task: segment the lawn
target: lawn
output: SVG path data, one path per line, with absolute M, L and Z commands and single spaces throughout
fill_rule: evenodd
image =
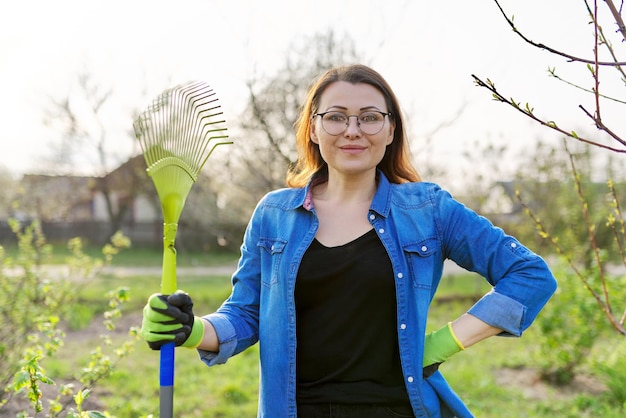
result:
M 537 332 L 531 328 L 521 339 L 496 337 L 472 347 L 456 356 L 440 368 L 452 386 L 478 417 L 599 417 L 608 418 L 624 416 L 623 406 L 610 404 L 605 395 L 605 389 L 592 374 L 591 365 L 582 365 L 580 378 L 568 387 L 552 387 L 541 382 L 532 364 L 537 346 Z M 258 346 L 232 358 L 226 365 L 208 368 L 199 361 L 195 350 L 178 349 L 176 358 L 175 417 L 256 417 L 258 385 Z M 88 320 L 77 320 L 73 329 L 68 330 L 64 348 L 46 364 L 49 375 L 56 375 L 59 381 L 71 380 L 76 371 L 87 365 L 94 347 L 101 345 L 100 334 L 105 333 L 99 314 L 105 310 L 105 292 L 122 286 L 130 288 L 131 300 L 125 307 L 123 316 L 111 337 L 113 342 L 110 351 L 127 339 L 126 331 L 132 326 L 140 326 L 142 306 L 149 295 L 158 290 L 159 276 L 151 274 L 118 277 L 108 274 L 85 286 L 77 287 L 83 309 L 76 308 L 77 316 L 88 316 Z M 90 401 L 93 409 L 105 410 L 119 418 L 158 416 L 158 353 L 151 351 L 143 341 L 137 341 L 131 354 L 119 363 L 113 375 L 98 383 Z M 437 327 L 465 312 L 474 300 L 490 288 L 480 279 L 471 273 L 444 277 L 430 314 L 429 327 Z M 178 286 L 193 295 L 196 315 L 214 310 L 229 295 L 230 281 L 228 276 L 179 274 Z M 208 266 L 235 262 L 232 254 L 202 261 Z M 158 265 L 158 253 L 142 255 L 142 262 L 134 265 Z M 599 350 L 608 350 L 607 345 L 600 345 Z

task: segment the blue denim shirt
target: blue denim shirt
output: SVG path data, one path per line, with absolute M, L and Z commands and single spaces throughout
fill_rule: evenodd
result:
M 503 335 L 518 336 L 529 326 L 556 289 L 556 282 L 544 260 L 487 220 L 461 204 L 436 185 L 424 182 L 400 184 L 392 184 L 379 172 L 379 184 L 368 214 L 369 219 L 387 251 L 393 267 L 397 300 L 397 329 L 401 361 L 406 386 L 416 417 L 472 417 L 471 413 L 449 386 L 439 371 L 425 380 L 421 375 L 428 309 L 442 276 L 444 260 L 451 259 L 463 268 L 483 275 L 494 288 L 474 305 L 468 312 L 487 323 L 503 330 Z M 216 330 L 220 343 L 218 353 L 199 350 L 201 359 L 209 366 L 226 362 L 228 358 L 260 341 L 260 387 L 258 416 L 271 418 L 296 417 L 296 325 L 294 295 L 295 282 L 302 257 L 314 238 L 319 224 L 311 201 L 310 184 L 305 188 L 280 189 L 267 194 L 258 204 L 245 233 L 238 267 L 232 277 L 232 294 L 215 313 L 206 316 Z

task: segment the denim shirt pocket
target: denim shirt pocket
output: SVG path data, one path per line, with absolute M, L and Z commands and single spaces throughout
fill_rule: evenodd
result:
M 434 264 L 435 254 L 438 248 L 438 242 L 436 238 L 428 238 L 420 241 L 404 245 L 403 250 L 410 269 L 414 287 L 426 290 L 430 290 L 432 286 L 432 273 Z
M 270 287 L 278 282 L 279 271 L 282 255 L 288 241 L 278 239 L 262 238 L 257 244 L 262 250 L 261 269 L 262 267 L 261 281 L 264 286 Z

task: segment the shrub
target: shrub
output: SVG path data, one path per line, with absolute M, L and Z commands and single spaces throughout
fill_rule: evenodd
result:
M 602 330 L 606 328 L 603 319 L 603 313 L 599 310 L 595 301 L 588 297 L 588 292 L 578 278 L 571 274 L 564 274 L 559 277 L 559 286 L 556 293 L 537 319 L 536 326 L 540 333 L 539 344 L 536 361 L 541 370 L 541 376 L 543 380 L 555 384 L 562 385 L 570 383 L 574 378 L 578 369 L 588 357 Z
M 130 329 L 131 338 L 120 346 L 114 348 L 108 335 L 101 336 L 101 344 L 92 351 L 88 364 L 76 374 L 75 379 L 80 388 L 75 389 L 74 384 L 57 384 L 53 377 L 48 375 L 43 364 L 63 347 L 64 335 L 61 324 L 84 325 L 85 308 L 76 308 L 76 290 L 79 283 L 86 284 L 105 266 L 120 249 L 129 246 L 129 241 L 122 234 L 116 234 L 102 250 L 103 259 L 94 259 L 84 254 L 80 239 L 71 239 L 68 245 L 72 254 L 65 263 L 68 268 L 51 270 L 43 265 L 51 251 L 37 221 L 23 228 L 19 222 L 12 220 L 10 225 L 17 238 L 19 252 L 15 257 L 9 257 L 0 245 L 0 362 L 3 366 L 0 372 L 0 415 L 11 414 L 22 417 L 44 414 L 48 417 L 57 417 L 62 413 L 69 418 L 107 416 L 99 411 L 84 411 L 84 405 L 96 383 L 101 379 L 111 374 L 117 363 L 130 352 L 138 335 L 137 329 Z M 129 299 L 128 291 L 122 288 L 108 293 L 108 307 L 104 313 L 104 325 L 109 332 L 115 329 L 115 321 L 121 317 L 121 307 Z M 24 407 L 22 399 L 29 400 Z

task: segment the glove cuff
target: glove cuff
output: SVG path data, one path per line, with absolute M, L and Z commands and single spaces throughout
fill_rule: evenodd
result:
M 453 355 L 465 349 L 454 333 L 451 322 L 448 322 L 448 324 L 433 333 L 434 346 L 437 347 L 441 360 L 447 360 Z
M 459 349 L 459 351 L 461 351 L 465 350 L 465 348 L 456 335 L 452 327 L 452 323 L 450 322 L 448 322 L 447 327 L 449 330 L 450 335 L 457 345 L 457 346 Z
M 432 364 L 444 362 L 457 353 L 465 349 L 454 333 L 450 321 L 447 325 L 431 333 L 426 336 L 426 343 L 424 355 L 424 365 L 428 366 Z
M 203 340 L 204 336 L 204 321 L 199 317 L 195 316 L 193 326 L 191 332 L 189 336 L 182 345 L 183 347 L 192 348 L 197 348 Z

